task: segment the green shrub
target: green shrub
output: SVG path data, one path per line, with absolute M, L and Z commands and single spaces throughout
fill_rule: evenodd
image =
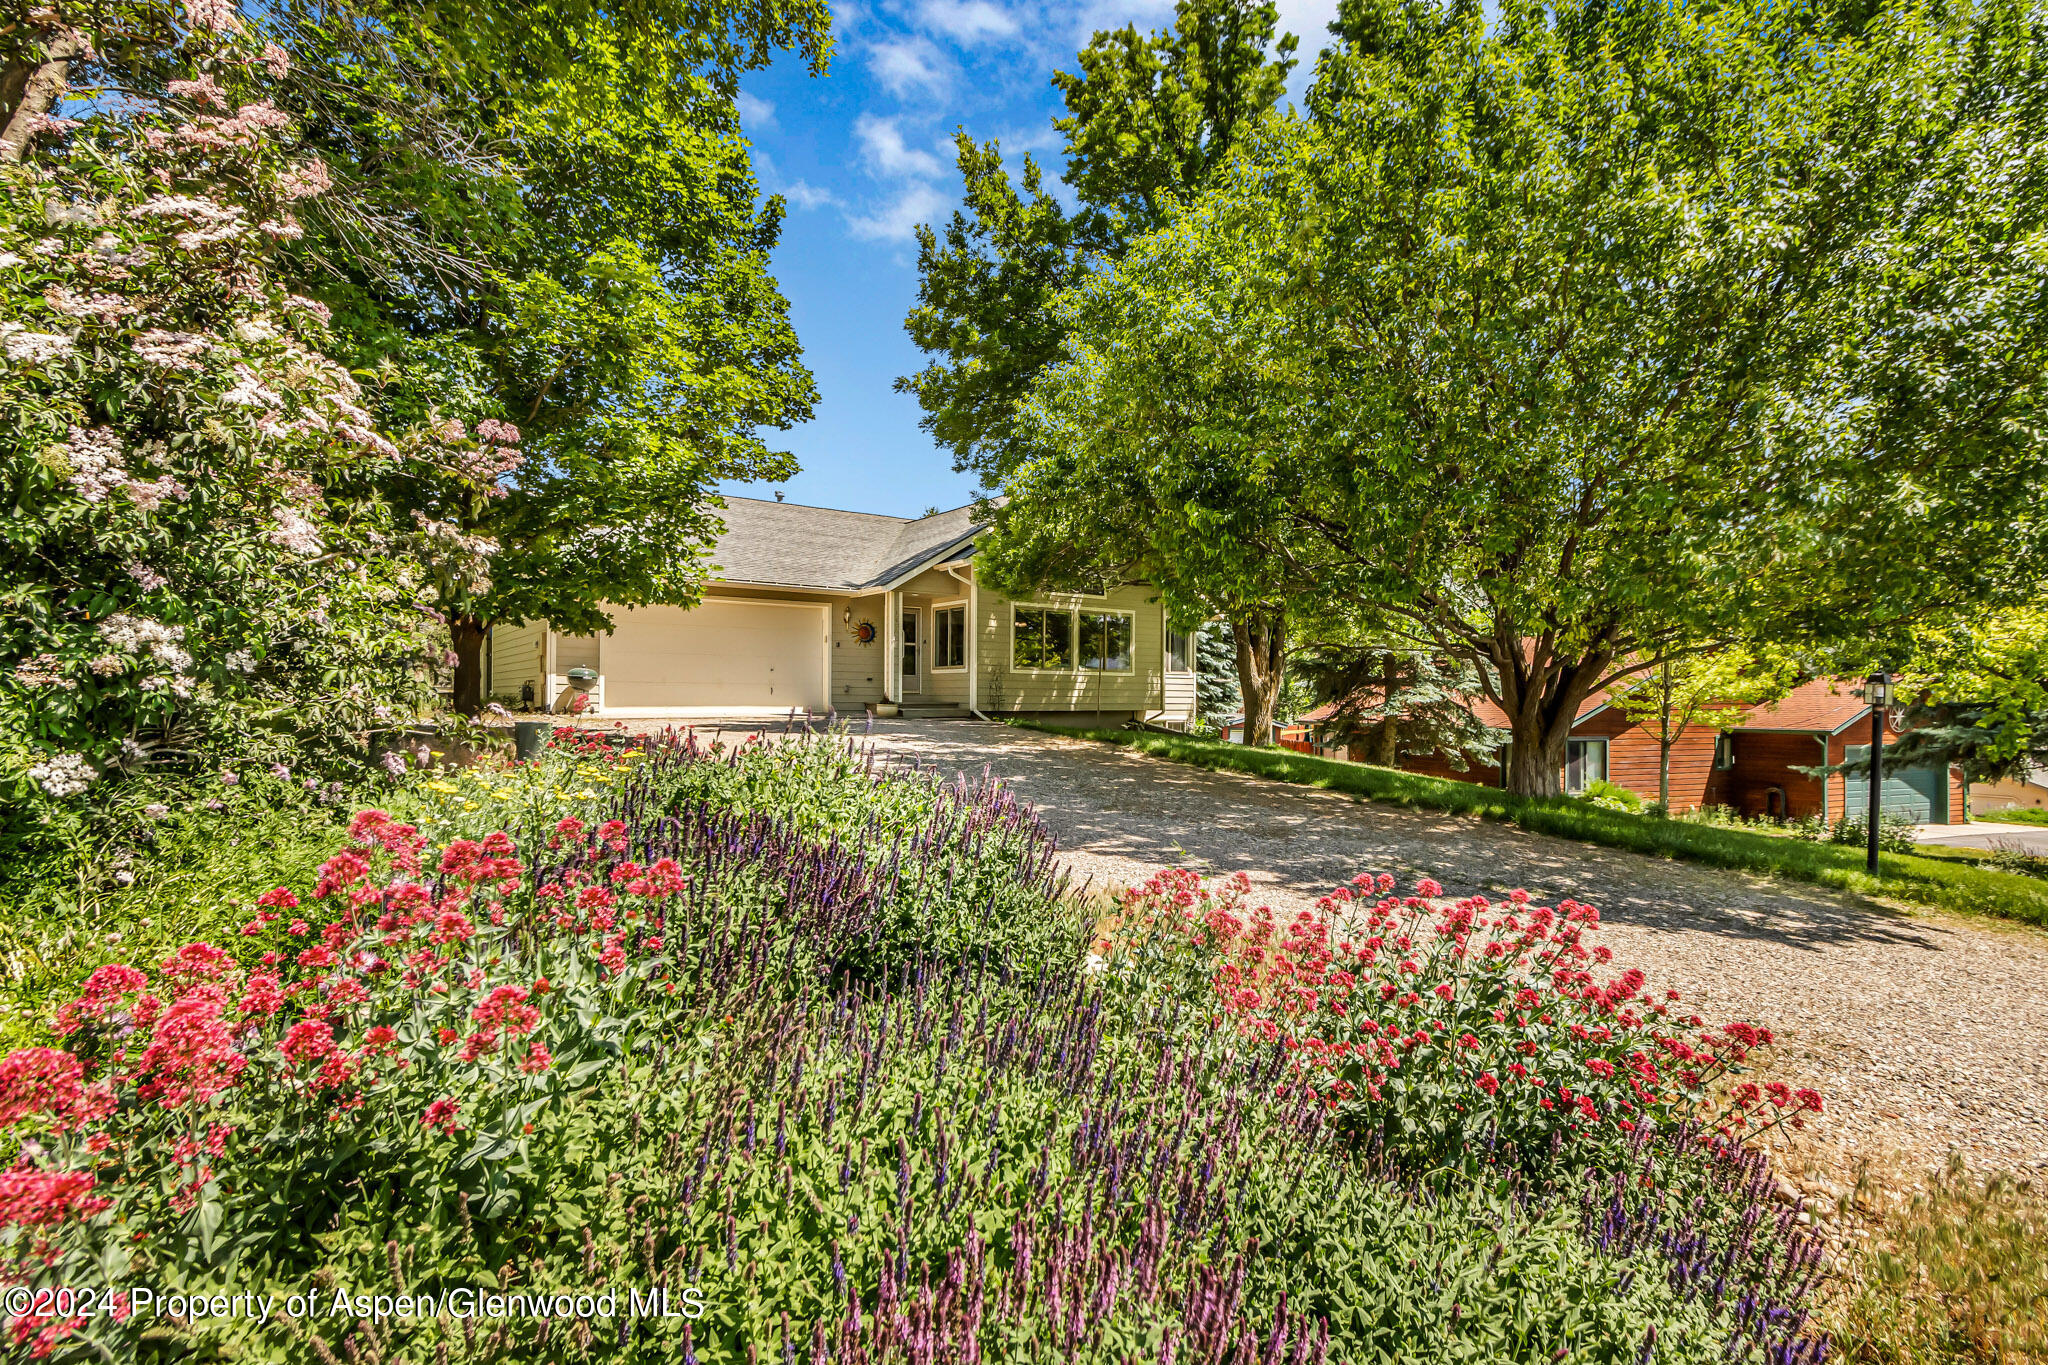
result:
M 2012 839 L 1993 839 L 1984 864 L 2001 872 L 2038 878 L 2048 878 L 2048 857 L 2034 851 L 2029 846 Z
M 1894 810 L 1880 811 L 1878 836 L 1880 851 L 1911 854 L 1917 846 L 1916 836 L 1917 822 L 1909 816 Z M 1833 844 L 1868 848 L 1868 821 L 1866 815 L 1844 815 L 1836 819 L 1827 828 L 1826 839 Z
M 1643 798 L 1632 790 L 1602 779 L 1596 779 L 1586 785 L 1580 794 L 1582 799 L 1601 807 L 1634 813 L 1642 812 L 1645 805 Z
M 90 812 L 39 826 L 0 867 L 0 961 L 0 1046 L 30 1040 L 51 991 L 70 986 L 106 960 L 152 960 L 188 941 L 232 934 L 256 895 L 278 884 L 310 886 L 313 871 L 343 836 L 344 800 L 363 789 L 292 781 L 252 765 L 226 785 L 214 774 L 200 781 L 132 781 Z

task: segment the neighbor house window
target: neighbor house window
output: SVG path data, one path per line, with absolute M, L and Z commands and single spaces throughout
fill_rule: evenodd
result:
M 1082 665 L 1089 669 L 1111 672 L 1129 672 L 1133 670 L 1134 614 L 1124 612 L 1084 611 L 1080 613 L 1081 629 Z
M 1073 615 L 1066 608 L 1020 607 L 1013 609 L 1013 667 L 1022 670 L 1059 670 L 1073 668 Z
M 1189 632 L 1169 630 L 1165 635 L 1165 669 L 1170 672 L 1182 673 L 1191 671 L 1192 648 Z
M 1566 748 L 1565 789 L 1569 792 L 1582 792 L 1591 782 L 1607 780 L 1608 740 L 1568 740 Z
M 1713 765 L 1715 770 L 1722 771 L 1732 769 L 1735 764 L 1735 756 L 1733 736 L 1731 733 L 1719 733 L 1717 737 Z
M 933 667 L 938 668 L 950 668 L 965 667 L 965 605 L 938 608 L 934 613 L 934 644 Z

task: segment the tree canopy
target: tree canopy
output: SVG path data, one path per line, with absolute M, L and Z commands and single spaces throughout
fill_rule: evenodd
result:
M 479 461 L 470 481 L 403 481 L 391 490 L 405 514 L 439 531 L 434 580 L 455 641 L 457 706 L 472 711 L 480 700 L 479 649 L 490 622 L 543 618 L 574 632 L 609 625 L 604 605 L 694 601 L 717 525 L 716 481 L 786 477 L 795 466 L 761 436 L 808 417 L 816 394 L 768 262 L 783 220 L 780 200 L 761 201 L 732 99 L 738 73 L 793 45 L 820 71 L 828 50 L 824 6 L 816 3 L 551 10 L 531 25 L 475 8 L 451 30 L 435 7 L 340 8 L 288 2 L 268 17 L 305 61 L 296 110 L 339 187 L 297 253 L 308 286 L 332 305 L 358 366 L 379 377 L 382 404 L 399 419 L 504 423 L 522 436 L 520 460 Z
M 1899 4 L 1867 16 L 1737 6 L 1506 5 L 1492 27 L 1474 8 L 1411 2 L 1348 6 L 1346 28 L 1368 39 L 1323 56 L 1307 120 L 1269 116 L 1205 192 L 1066 295 L 1064 355 L 1035 385 L 1026 406 L 1067 444 L 1006 484 L 1015 520 L 1037 523 L 1064 483 L 1092 498 L 1113 483 L 1171 477 L 1170 422 L 1271 499 L 1231 498 L 1231 515 L 1272 527 L 1281 562 L 1357 612 L 1402 622 L 1417 643 L 1469 661 L 1513 721 L 1512 787 L 1531 794 L 1557 790 L 1564 739 L 1582 700 L 1678 651 L 1736 639 L 1903 640 L 1916 618 L 2020 597 L 2040 581 L 2042 525 L 2023 512 L 2048 477 L 2035 417 L 2048 347 L 2043 45 L 2040 20 L 2019 6 Z
M 966 201 L 943 232 L 920 229 L 920 297 L 905 324 L 913 340 L 934 358 L 924 370 L 897 383 L 924 407 L 923 425 L 990 489 L 1001 489 L 1017 510 L 994 504 L 982 562 L 990 582 L 1020 589 L 1056 578 L 1126 573 L 1160 583 L 1176 615 L 1189 624 L 1218 614 L 1231 616 L 1244 693 L 1257 717 L 1270 722 L 1288 637 L 1272 566 L 1247 574 L 1235 592 L 1190 593 L 1155 531 L 1179 509 L 1131 464 L 1094 463 L 1083 474 L 1067 434 L 1024 410 L 1024 399 L 1069 346 L 1076 318 L 1061 296 L 1114 267 L 1131 243 L 1202 192 L 1245 132 L 1283 96 L 1296 41 L 1276 34 L 1277 9 L 1240 0 L 1180 0 L 1170 29 L 1142 35 L 1133 27 L 1097 34 L 1078 56 L 1079 71 L 1054 76 L 1067 112 L 1054 122 L 1066 141 L 1065 179 L 1078 205 L 1069 213 L 1027 155 L 1019 181 L 1011 181 L 996 143 L 977 144 L 963 132 L 957 143 Z M 1217 465 L 1207 475 L 1236 487 L 1184 521 L 1181 544 L 1218 549 L 1250 531 L 1254 516 L 1222 524 L 1226 502 L 1251 512 L 1257 478 Z M 1071 500 L 1032 495 L 1063 482 L 1076 494 Z M 1268 725 L 1253 723 L 1246 735 L 1264 736 Z

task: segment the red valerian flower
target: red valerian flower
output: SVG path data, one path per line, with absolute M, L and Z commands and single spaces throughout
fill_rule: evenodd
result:
M 472 922 L 459 911 L 449 910 L 443 912 L 436 917 L 434 930 L 429 937 L 430 942 L 437 944 L 463 943 L 475 934 L 475 928 Z
M 12 1317 L 9 1329 L 14 1344 L 18 1347 L 26 1344 L 28 1359 L 43 1359 L 52 1355 L 59 1346 L 85 1324 L 86 1318 L 80 1314 L 63 1319 L 53 1314 L 42 1314 L 32 1311 Z
M 260 906 L 281 909 L 294 909 L 300 904 L 295 894 L 287 888 L 280 886 L 266 892 L 259 896 L 256 903 Z
M 536 1026 L 540 1017 L 538 1009 L 527 1003 L 529 993 L 520 986 L 506 985 L 495 988 L 486 999 L 471 1010 L 472 1020 L 481 1025 L 500 1029 L 511 1034 L 523 1034 Z
M 71 1053 L 40 1047 L 16 1050 L 0 1061 L 0 1129 L 30 1115 L 49 1115 L 52 1127 L 59 1131 L 104 1117 L 115 1105 L 111 1088 L 103 1084 L 89 1087 L 84 1084 L 84 1063 Z
M 48 1227 L 75 1217 L 86 1218 L 111 1206 L 112 1200 L 92 1194 L 97 1177 L 90 1171 L 66 1171 L 48 1172 L 26 1168 L 16 1168 L 0 1173 L 0 1226 Z
M 165 981 L 176 989 L 202 982 L 222 980 L 236 970 L 236 965 L 229 955 L 211 944 L 194 942 L 185 945 L 159 965 L 159 971 Z
M 437 1128 L 444 1133 L 454 1133 L 459 1126 L 457 1117 L 460 1106 L 457 1101 L 447 1098 L 440 1098 L 431 1103 L 420 1117 L 422 1125 L 431 1128 Z
M 380 1025 L 371 1028 L 364 1035 L 363 1040 L 366 1050 L 375 1053 L 390 1047 L 394 1043 L 396 1036 L 395 1031 L 389 1026 Z
M 1499 1080 L 1491 1073 L 1484 1073 L 1475 1078 L 1474 1083 L 1478 1089 L 1489 1095 L 1495 1094 L 1499 1087 Z
M 269 1017 L 285 1003 L 278 978 L 270 973 L 256 973 L 249 978 L 246 989 L 237 1006 L 240 1013 L 246 1017 Z
M 189 1102 L 202 1102 L 235 1084 L 248 1062 L 234 1047 L 232 1033 L 222 1019 L 224 996 L 217 985 L 195 987 L 169 1007 L 155 1025 L 153 1036 L 139 1063 L 137 1094 L 144 1099 L 156 1099 L 167 1109 Z
M 146 986 L 149 978 L 135 967 L 116 963 L 103 966 L 93 972 L 82 986 L 80 997 L 60 1007 L 53 1028 L 59 1034 L 74 1032 L 88 1023 L 105 1017 L 125 996 Z
M 530 1045 L 527 1054 L 520 1064 L 520 1069 L 524 1074 L 532 1075 L 546 1070 L 552 1065 L 552 1057 L 544 1042 L 539 1039 L 533 1039 Z
M 331 1026 L 324 1022 L 308 1020 L 295 1024 L 287 1032 L 279 1045 L 279 1049 L 296 1067 L 325 1059 L 335 1051 L 336 1045 Z
M 315 892 L 316 897 L 322 898 L 347 889 L 368 877 L 370 870 L 367 860 L 360 854 L 353 852 L 344 852 L 335 855 L 321 866 Z

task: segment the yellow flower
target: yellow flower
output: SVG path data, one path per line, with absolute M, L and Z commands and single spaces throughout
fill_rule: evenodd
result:
M 589 800 L 596 798 L 596 793 L 588 788 L 586 788 L 581 791 L 574 794 L 577 798 Z
M 455 794 L 460 790 L 455 785 L 444 780 L 437 779 L 427 784 L 429 790 L 445 794 Z

